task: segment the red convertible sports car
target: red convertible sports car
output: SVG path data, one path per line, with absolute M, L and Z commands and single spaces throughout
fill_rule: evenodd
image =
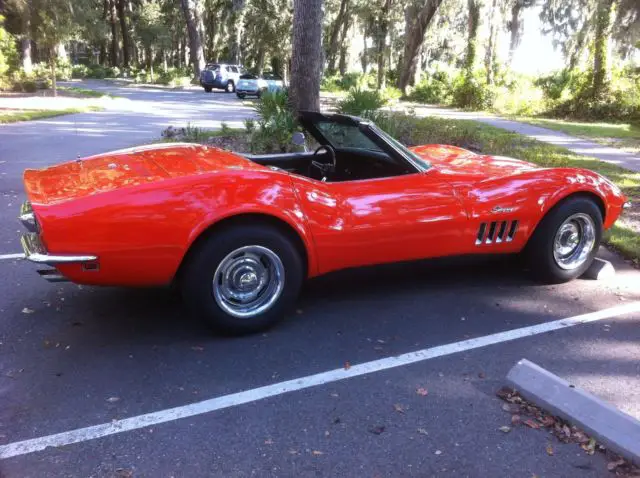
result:
M 351 116 L 302 113 L 300 123 L 320 146 L 313 152 L 258 155 L 239 154 L 196 144 L 153 145 L 98 155 L 38 170 L 27 170 L 23 177 L 28 198 L 19 217 L 28 231 L 21 239 L 28 260 L 53 267 L 38 272 L 50 281 L 67 280 L 82 284 L 133 286 L 158 286 L 176 283 L 189 307 L 220 330 L 238 333 L 256 331 L 274 323 L 292 306 L 305 279 L 344 268 L 453 255 L 522 253 L 530 260 L 530 269 L 543 281 L 558 283 L 579 277 L 591 264 L 604 230 L 614 225 L 626 202 L 621 190 L 604 177 L 585 169 L 543 168 L 516 159 L 481 155 L 454 146 L 430 145 L 407 148 L 371 123 Z

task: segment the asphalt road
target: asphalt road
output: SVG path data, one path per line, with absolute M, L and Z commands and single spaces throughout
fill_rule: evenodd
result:
M 0 160 L 20 161 L 24 168 L 32 164 L 53 163 L 88 155 L 158 140 L 162 131 L 170 125 L 183 127 L 187 125 L 208 128 L 219 128 L 223 121 L 233 127 L 242 126 L 244 120 L 254 115 L 251 108 L 243 104 L 235 95 L 217 91 L 208 94 L 198 88 L 183 90 L 164 90 L 119 86 L 104 81 L 91 80 L 82 82 L 81 86 L 114 95 L 113 99 L 102 101 L 103 111 L 66 115 L 37 121 L 8 124 L 0 127 Z
M 82 287 L 71 284 L 50 284 L 38 278 L 33 265 L 17 260 L 0 260 L 0 446 L 12 443 L 160 411 L 248 390 L 256 396 L 247 403 L 98 438 L 83 433 L 79 442 L 0 460 L 1 477 L 115 476 L 174 477 L 222 476 L 361 477 L 433 476 L 472 477 L 610 477 L 604 455 L 587 456 L 577 445 L 562 445 L 544 431 L 518 427 L 506 434 L 497 429 L 511 422 L 495 395 L 510 367 L 523 356 L 640 418 L 640 312 L 475 349 L 468 349 L 402 366 L 260 399 L 258 388 L 340 368 L 356 369 L 359 364 L 640 301 L 640 273 L 603 249 L 601 254 L 612 259 L 618 271 L 615 278 L 601 282 L 581 280 L 558 286 L 538 286 L 512 259 L 435 261 L 344 271 L 309 282 L 293 315 L 269 333 L 234 339 L 212 336 L 204 325 L 187 315 L 178 297 L 172 291 Z M 25 162 L 5 154 L 4 126 L 0 126 L 0 222 L 0 255 L 19 252 L 17 210 L 24 197 L 19 178 Z M 71 135 L 66 143 L 50 143 L 48 155 L 32 153 L 27 142 L 22 151 L 31 166 L 48 164 L 85 142 Z M 162 103 L 176 92 L 144 91 L 136 93 Z M 47 149 L 44 139 L 36 148 Z M 550 442 L 554 456 L 545 451 Z M 423 387 L 428 395 L 415 393 Z

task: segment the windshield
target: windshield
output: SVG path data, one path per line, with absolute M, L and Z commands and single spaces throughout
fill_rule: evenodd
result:
M 372 124 L 372 129 L 379 135 L 385 139 L 390 144 L 419 165 L 426 170 L 431 167 L 431 163 L 410 150 L 404 145 L 378 127 Z
M 319 121 L 315 125 L 321 133 L 334 147 L 339 149 L 344 148 L 354 148 L 378 151 L 383 152 L 380 148 L 362 132 L 358 126 L 350 124 L 339 123 L 330 121 Z

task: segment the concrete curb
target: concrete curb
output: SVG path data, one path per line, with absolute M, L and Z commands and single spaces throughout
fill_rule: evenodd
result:
M 560 378 L 526 359 L 522 359 L 510 370 L 507 376 L 507 382 L 517 390 L 523 397 L 548 411 L 581 427 L 609 449 L 632 461 L 636 465 L 640 465 L 640 421 L 620 411 L 608 403 L 584 391 L 577 388 Z
M 615 269 L 611 263 L 611 262 L 599 258 L 595 258 L 591 265 L 585 272 L 582 276 L 584 278 L 594 280 L 604 280 L 612 278 L 615 276 Z

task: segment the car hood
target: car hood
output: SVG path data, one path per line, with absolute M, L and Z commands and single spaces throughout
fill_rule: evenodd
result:
M 412 151 L 431 163 L 441 173 L 449 176 L 452 181 L 459 179 L 467 182 L 498 178 L 534 170 L 541 168 L 535 164 L 511 158 L 498 156 L 482 155 L 458 147 L 446 145 L 426 145 L 411 148 Z
M 235 154 L 215 148 L 193 144 L 167 144 L 138 147 L 97 155 L 37 170 L 27 169 L 24 174 L 25 188 L 31 202 L 37 204 L 55 203 L 125 187 L 136 186 L 174 178 L 215 172 L 224 169 L 258 169 L 262 167 Z

